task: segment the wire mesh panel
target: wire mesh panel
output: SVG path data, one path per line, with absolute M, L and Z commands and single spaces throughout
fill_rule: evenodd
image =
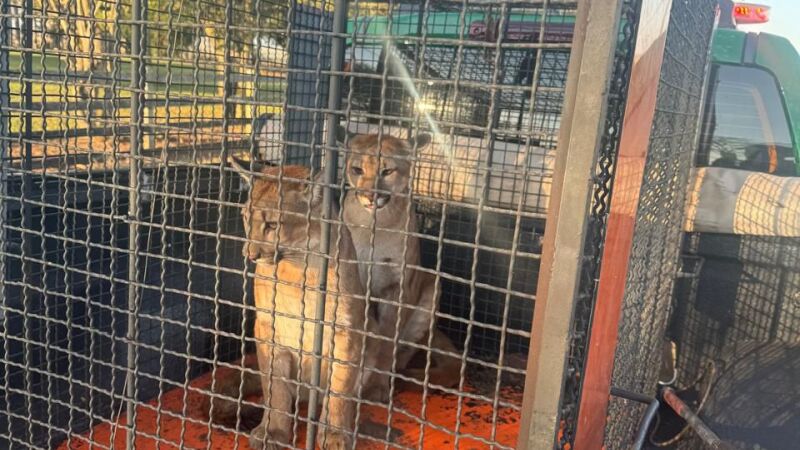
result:
M 747 423 L 756 440 L 763 438 L 765 429 L 780 430 L 782 416 L 770 413 L 794 401 L 783 374 L 791 375 L 796 372 L 786 361 L 795 361 L 793 357 L 781 354 L 784 346 L 791 350 L 798 340 L 798 312 L 796 302 L 792 302 L 800 285 L 798 274 L 797 239 L 784 237 L 740 236 L 705 233 L 691 233 L 685 241 L 684 253 L 699 264 L 695 278 L 681 278 L 676 285 L 675 308 L 670 321 L 670 335 L 679 346 L 676 386 L 685 393 L 700 393 L 691 405 L 712 421 L 709 426 L 718 429 L 731 423 Z M 652 440 L 674 440 L 678 448 L 697 448 L 703 445 L 690 431 L 676 435 L 672 433 L 657 433 Z M 743 414 L 730 407 L 731 402 L 739 400 L 745 395 L 752 400 Z M 731 441 L 751 439 L 745 434 L 741 437 L 730 436 Z M 745 384 L 749 390 L 738 389 L 734 395 L 730 389 Z M 787 439 L 793 434 L 775 432 Z M 730 382 L 743 378 L 745 383 Z M 789 424 L 787 431 L 795 429 Z
M 658 94 L 647 159 L 645 164 L 622 309 L 612 382 L 612 386 L 632 392 L 651 394 L 655 389 L 661 368 L 662 349 L 678 265 L 684 204 L 698 139 L 700 113 L 715 13 L 715 1 L 690 4 L 673 1 L 658 88 Z M 607 423 L 606 442 L 609 448 L 626 448 L 631 444 L 646 405 L 612 397 L 608 413 L 611 418 Z
M 245 448 L 277 443 L 294 448 L 376 445 L 406 448 L 512 448 L 516 441 L 543 227 L 577 2 L 380 2 L 243 0 L 2 0 L 0 14 L 0 134 L 2 173 L 0 196 L 1 358 L 0 445 L 10 448 L 176 447 Z
M 792 295 L 798 288 L 798 276 L 797 239 L 754 236 L 738 236 L 694 233 L 688 236 L 684 251 L 689 257 L 702 259 L 702 265 L 696 278 L 679 280 L 676 287 L 676 309 L 671 320 L 671 333 L 682 345 L 678 362 L 682 377 L 689 382 L 700 376 L 707 364 L 723 355 L 735 353 L 749 341 L 764 342 L 768 341 L 797 342 L 798 318 L 797 305 L 791 303 Z M 725 301 L 711 302 L 715 296 Z

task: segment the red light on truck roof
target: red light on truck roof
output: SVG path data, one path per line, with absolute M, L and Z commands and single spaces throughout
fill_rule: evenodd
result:
M 733 17 L 736 24 L 755 24 L 768 22 L 770 7 L 765 5 L 746 3 L 738 3 L 734 5 L 733 13 Z

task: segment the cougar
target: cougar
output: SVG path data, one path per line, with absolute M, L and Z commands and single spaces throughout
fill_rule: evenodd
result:
M 430 143 L 430 135 L 422 134 L 411 140 L 404 140 L 391 136 L 370 134 L 351 136 L 346 162 L 346 178 L 350 186 L 344 201 L 344 220 L 351 233 L 358 257 L 360 277 L 365 286 L 369 277 L 370 297 L 376 298 L 377 320 L 380 333 L 393 339 L 396 333 L 400 340 L 427 346 L 430 326 L 438 301 L 435 294 L 436 276 L 416 268 L 420 266 L 420 247 L 418 238 L 412 234 L 417 232 L 416 214 L 410 206 L 409 186 L 412 150 L 422 148 Z M 449 338 L 434 326 L 432 340 L 432 365 L 428 381 L 435 386 L 452 387 L 458 382 L 460 361 L 449 355 L 457 352 Z M 401 344 L 397 350 L 395 369 L 419 381 L 424 377 L 424 368 L 406 367 L 419 348 Z M 379 352 L 378 366 L 387 370 L 392 368 L 392 350 Z M 401 266 L 404 261 L 405 267 L 401 294 Z M 399 328 L 397 333 L 398 305 L 401 305 Z M 377 384 L 384 385 L 389 381 L 385 380 Z M 342 129 L 338 138 L 343 139 Z M 374 216 L 374 235 L 372 240 Z
M 359 367 L 361 361 L 365 311 L 364 289 L 359 277 L 355 250 L 347 227 L 331 225 L 331 261 L 326 274 L 320 274 L 321 187 L 317 178 L 313 187 L 306 187 L 309 169 L 299 166 L 287 166 L 282 169 L 283 179 L 278 183 L 279 167 L 267 167 L 259 171 L 265 176 L 254 176 L 250 197 L 241 210 L 248 240 L 243 247 L 243 255 L 256 263 L 254 294 L 257 311 L 254 329 L 260 379 L 245 373 L 242 396 L 253 394 L 253 388 L 261 388 L 266 408 L 260 424 L 251 432 L 250 445 L 254 448 L 277 449 L 292 442 L 292 411 L 297 393 L 297 382 L 311 383 L 315 322 L 302 319 L 314 317 L 316 305 L 314 289 L 318 286 L 320 276 L 327 276 L 321 388 L 330 390 L 331 394 L 323 398 L 321 418 L 329 427 L 327 431 L 321 426 L 318 441 L 323 449 L 350 448 L 357 406 L 355 400 L 361 375 Z M 237 401 L 215 398 L 212 409 L 215 422 L 227 422 L 237 414 Z M 217 393 L 228 398 L 239 398 L 240 376 L 218 382 Z M 247 181 L 249 173 L 235 160 L 232 167 Z M 368 352 L 363 365 L 374 368 L 374 360 Z M 307 389 L 300 388 L 301 401 L 306 399 Z

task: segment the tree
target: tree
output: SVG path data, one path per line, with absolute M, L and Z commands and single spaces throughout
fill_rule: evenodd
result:
M 169 49 L 173 49 L 176 54 L 195 53 L 199 38 L 212 42 L 212 51 L 202 57 L 223 64 L 225 55 L 224 44 L 226 37 L 226 17 L 230 14 L 230 26 L 227 36 L 231 57 L 252 59 L 256 54 L 257 37 L 270 36 L 284 44 L 286 17 L 289 2 L 285 0 L 221 0 L 217 1 L 201 0 L 146 0 L 146 12 L 145 36 L 147 44 L 146 52 L 149 57 L 170 58 Z M 89 56 L 117 52 L 107 44 L 118 39 L 120 53 L 130 53 L 131 24 L 126 24 L 117 29 L 117 22 L 129 20 L 132 15 L 131 0 L 35 0 L 34 9 L 41 11 L 47 34 L 59 38 L 51 40 L 54 45 L 69 45 L 67 54 L 71 70 L 78 72 L 87 72 L 99 69 L 104 58 Z M 203 25 L 198 30 L 194 25 L 194 21 Z M 106 70 L 110 70 L 110 65 L 106 59 Z

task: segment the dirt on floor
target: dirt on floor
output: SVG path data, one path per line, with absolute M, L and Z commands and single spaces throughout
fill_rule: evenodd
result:
M 459 394 L 430 390 L 424 399 L 421 392 L 405 391 L 396 393 L 390 406 L 362 406 L 361 415 L 367 423 L 390 424 L 395 431 L 390 448 L 457 449 L 479 449 L 490 448 L 490 442 L 514 448 L 518 432 L 524 375 L 503 371 L 499 386 L 496 382 L 498 369 L 475 363 L 467 367 L 467 378 Z M 135 431 L 135 448 L 142 450 L 179 448 L 226 449 L 249 449 L 247 431 L 236 431 L 208 423 L 207 394 L 213 375 L 209 372 L 191 381 L 186 388 L 178 387 L 166 392 L 158 398 L 136 408 Z M 106 448 L 125 448 L 128 418 L 123 415 L 115 421 L 105 420 L 81 435 L 73 436 L 59 446 L 59 450 Z M 386 448 L 384 444 L 367 437 L 359 438 L 358 449 Z M 237 375 L 234 368 L 218 368 L 213 376 L 218 379 Z M 297 441 L 295 447 L 304 448 L 305 425 L 299 424 L 296 431 Z

